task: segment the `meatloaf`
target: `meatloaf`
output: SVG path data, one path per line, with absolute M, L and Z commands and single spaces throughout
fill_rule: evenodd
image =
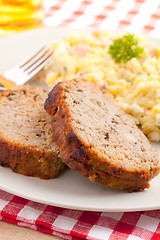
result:
M 59 149 L 54 142 L 52 137 L 52 133 L 50 121 L 50 117 L 45 111 L 43 106 L 45 100 L 47 96 L 47 91 L 39 87 L 31 88 L 27 86 L 24 86 L 11 89 L 4 92 L 0 95 L 0 165 L 2 166 L 9 167 L 15 172 L 25 175 L 38 177 L 44 179 L 54 178 L 64 169 L 65 165 L 62 161 L 59 155 Z
M 68 82 L 61 82 L 57 84 L 49 94 L 44 106 L 46 111 L 51 115 L 52 119 L 51 126 L 52 124 L 53 136 L 54 140 L 59 147 L 62 160 L 72 169 L 78 172 L 92 181 L 98 182 L 114 188 L 123 189 L 127 189 L 130 191 L 148 188 L 149 186 L 149 181 L 159 173 L 160 167 L 158 155 L 152 147 L 148 140 L 138 128 L 130 117 L 122 111 L 113 98 L 108 92 L 106 86 L 101 86 L 94 83 L 74 79 Z

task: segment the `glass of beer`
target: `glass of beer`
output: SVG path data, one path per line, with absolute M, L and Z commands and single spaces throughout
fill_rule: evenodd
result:
M 0 30 L 3 31 L 17 31 L 30 29 L 40 27 L 42 27 L 43 23 L 43 17 L 44 13 L 43 8 L 44 8 L 44 4 L 43 0 L 0 0 Z

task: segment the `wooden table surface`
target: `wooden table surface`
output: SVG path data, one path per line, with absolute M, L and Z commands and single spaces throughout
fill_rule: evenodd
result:
M 63 238 L 59 238 L 55 236 L 38 232 L 38 231 L 23 227 L 20 227 L 16 225 L 2 221 L 0 221 L 0 240 L 60 240 Z

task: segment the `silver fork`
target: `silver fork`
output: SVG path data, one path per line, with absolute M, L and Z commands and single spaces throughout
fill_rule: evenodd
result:
M 3 78 L 3 82 L 7 81 L 8 80 L 14 82 L 17 86 L 22 85 L 28 82 L 34 76 L 50 61 L 52 57 L 53 51 L 45 46 L 44 46 L 35 53 L 28 59 L 23 62 L 22 62 L 6 71 L 1 75 L 1 78 Z M 0 91 L 4 91 L 6 89 L 4 85 L 0 82 Z

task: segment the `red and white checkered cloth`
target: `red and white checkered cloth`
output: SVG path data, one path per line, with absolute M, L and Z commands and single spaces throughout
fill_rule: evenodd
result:
M 65 209 L 46 205 L 30 201 L 13 195 L 0 190 L 0 219 L 21 226 L 29 227 L 38 231 L 55 235 L 63 238 L 76 240 L 80 239 L 107 240 L 114 240 L 118 239 L 123 240 L 136 240 L 140 239 L 151 240 L 160 240 L 160 210 L 153 211 L 120 213 L 111 213 L 91 212 Z M 74 28 L 97 27 L 112 30 L 120 29 L 137 33 L 146 33 L 153 37 L 160 37 L 160 0 L 77 0 L 45 0 L 45 16 L 44 25 L 56 27 L 63 26 Z
M 160 0 L 45 0 L 45 6 L 46 4 L 45 13 L 46 17 L 44 22 L 45 26 L 63 27 L 78 28 L 93 27 L 104 28 L 110 30 L 115 30 L 120 29 L 136 33 L 143 33 L 151 35 L 153 37 L 160 37 Z
M 76 240 L 81 239 L 104 240 L 118 240 L 138 240 L 142 239 L 149 240 L 160 240 L 160 211 L 158 210 L 153 211 L 135 212 L 134 213 L 130 212 L 123 213 L 123 212 L 114 213 L 90 212 L 86 211 L 72 210 L 51 206 L 46 205 L 39 203 L 34 202 L 21 198 L 0 190 L 0 219 L 17 225 L 31 228 L 40 231 L 40 232 L 52 234 L 66 239 Z

